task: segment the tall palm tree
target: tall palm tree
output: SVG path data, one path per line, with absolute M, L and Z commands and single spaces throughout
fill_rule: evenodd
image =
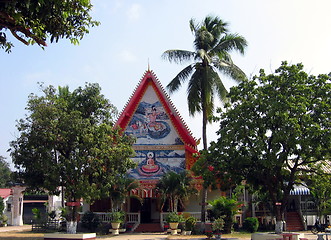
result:
M 218 73 L 219 72 L 226 75 L 239 82 L 246 78 L 245 73 L 237 66 L 233 62 L 229 53 L 234 50 L 244 55 L 244 51 L 247 44 L 245 38 L 237 34 L 232 34 L 228 32 L 227 26 L 228 24 L 217 17 L 208 16 L 200 23 L 196 23 L 194 19 L 190 19 L 190 28 L 194 36 L 194 51 L 182 50 L 167 50 L 162 55 L 163 58 L 176 63 L 181 63 L 190 62 L 190 64 L 180 71 L 174 79 L 167 85 L 167 89 L 172 93 L 178 90 L 184 82 L 188 80 L 187 95 L 189 112 L 193 117 L 197 112 L 202 114 L 202 129 L 203 149 L 207 151 L 207 134 L 206 129 L 207 123 L 211 121 L 211 117 L 214 110 L 214 95 L 216 94 L 222 102 L 226 101 L 227 91 Z M 201 221 L 205 222 L 205 208 L 207 197 L 207 191 L 205 186 L 203 190 Z

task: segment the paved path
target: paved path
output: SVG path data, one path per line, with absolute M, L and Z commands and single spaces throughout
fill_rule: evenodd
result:
M 0 232 L 8 232 L 23 231 L 31 231 L 32 229 L 32 225 L 24 225 L 22 226 L 12 226 L 0 227 Z
M 163 233 L 126 233 L 116 236 L 111 235 L 105 236 L 98 236 L 98 239 L 109 240 L 167 240 L 165 239 L 176 240 L 191 239 L 193 240 L 206 239 L 206 237 L 192 235 L 190 236 L 183 236 L 179 235 L 177 236 L 173 236 Z M 31 231 L 31 225 L 24 225 L 22 226 L 14 226 L 0 227 L 0 234 L 1 236 L 1 232 L 20 232 L 27 231 L 27 232 Z M 313 234 L 309 231 L 304 231 L 306 232 L 302 232 L 305 234 L 305 238 L 308 238 L 308 240 L 316 240 L 318 236 Z M 250 240 L 250 238 L 240 238 L 240 240 Z

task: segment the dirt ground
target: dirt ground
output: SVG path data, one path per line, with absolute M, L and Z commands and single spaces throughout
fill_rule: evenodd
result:
M 44 234 L 43 233 L 39 233 L 23 232 L 0 232 L 0 240 L 30 240 L 45 239 L 43 238 Z

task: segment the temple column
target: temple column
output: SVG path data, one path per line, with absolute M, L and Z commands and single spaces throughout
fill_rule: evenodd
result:
M 27 187 L 19 186 L 14 186 L 12 189 L 12 195 L 13 199 L 12 204 L 12 210 L 13 218 L 12 225 L 15 226 L 19 226 L 23 225 L 23 194 L 26 188 Z

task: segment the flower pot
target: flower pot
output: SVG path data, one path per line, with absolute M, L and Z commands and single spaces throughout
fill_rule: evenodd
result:
M 118 235 L 119 234 L 119 230 L 120 224 L 119 222 L 112 222 L 111 224 L 112 228 L 112 232 L 114 235 Z
M 177 222 L 170 222 L 169 225 L 171 230 L 174 230 L 178 228 L 179 223 Z
M 186 235 L 191 235 L 192 231 L 186 231 Z

